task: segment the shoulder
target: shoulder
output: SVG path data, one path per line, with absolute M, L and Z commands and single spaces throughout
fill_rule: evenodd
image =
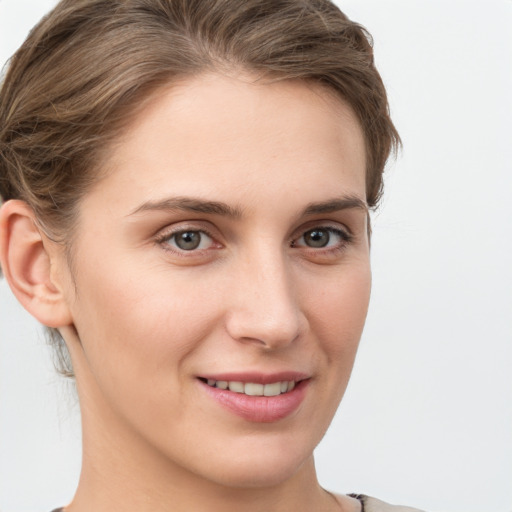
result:
M 349 496 L 359 499 L 363 506 L 363 512 L 423 512 L 418 509 L 404 506 L 394 505 L 389 504 L 382 501 L 381 500 L 364 495 L 353 495 L 353 494 Z

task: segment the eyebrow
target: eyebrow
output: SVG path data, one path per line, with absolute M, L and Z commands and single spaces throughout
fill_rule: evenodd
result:
M 197 198 L 189 197 L 174 197 L 156 201 L 148 201 L 144 203 L 131 212 L 129 216 L 149 211 L 184 211 L 188 212 L 218 215 L 236 219 L 242 218 L 243 214 L 242 209 L 238 207 L 233 207 L 225 203 L 216 201 L 209 201 Z M 368 213 L 368 206 L 366 202 L 357 196 L 344 196 L 339 198 L 335 198 L 320 202 L 311 203 L 306 206 L 302 212 L 301 216 L 308 216 L 339 211 L 349 209 L 361 209 Z
M 332 213 L 338 211 L 349 209 L 361 209 L 367 213 L 369 209 L 367 203 L 362 199 L 356 196 L 349 195 L 339 198 L 334 198 L 326 201 L 315 203 L 311 203 L 304 209 L 303 214 L 305 216 L 327 213 Z
M 212 214 L 234 218 L 238 218 L 242 217 L 242 210 L 237 207 L 233 207 L 222 202 L 202 200 L 203 199 L 188 197 L 174 197 L 156 201 L 149 201 L 142 204 L 128 215 L 132 215 L 148 211 L 182 211 L 208 214 Z

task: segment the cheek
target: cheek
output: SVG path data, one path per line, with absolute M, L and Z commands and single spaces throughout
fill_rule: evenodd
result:
M 348 272 L 345 272 L 336 279 L 331 280 L 323 286 L 321 292 L 312 300 L 311 307 L 313 312 L 310 316 L 313 322 L 312 329 L 319 333 L 319 338 L 331 357 L 343 357 L 353 352 L 355 354 L 365 322 L 368 309 L 371 287 L 371 274 L 369 264 L 362 264 Z
M 367 313 L 371 287 L 371 275 L 369 263 L 341 269 L 336 278 L 326 281 L 316 295 L 311 293 L 313 287 L 309 286 L 310 295 L 309 324 L 316 343 L 314 356 L 323 370 L 318 383 L 316 401 L 323 406 L 319 407 L 323 421 L 317 421 L 320 435 L 324 434 L 334 415 L 345 392 L 349 381 Z
M 132 266 L 117 265 L 111 265 L 109 272 L 97 267 L 83 272 L 78 282 L 77 295 L 74 310 L 75 323 L 90 365 L 94 371 L 108 372 L 112 375 L 122 371 L 126 374 L 128 369 L 133 377 L 140 380 L 156 374 L 157 370 L 163 366 L 176 367 L 207 333 L 215 313 L 202 300 L 206 293 L 196 284 L 190 287 L 190 281 L 184 276 L 171 279 L 165 271 L 149 272 L 134 271 Z
M 101 404 L 102 410 L 114 410 L 119 418 L 130 418 L 130 423 L 142 431 L 147 428 L 147 422 L 153 425 L 155 432 L 164 431 L 172 421 L 169 415 L 161 413 L 163 405 L 173 411 L 172 423 L 189 410 L 183 404 L 177 389 L 188 389 L 186 381 L 190 373 L 187 369 L 191 355 L 207 337 L 215 317 L 215 311 L 199 303 L 205 295 L 197 286 L 189 288 L 189 280 L 173 279 L 161 272 L 156 272 L 158 278 L 134 272 L 127 274 L 118 265 L 116 272 L 104 273 L 98 271 L 96 275 L 105 277 L 95 279 L 94 274 L 84 273 L 76 302 L 77 319 L 76 325 L 83 347 L 79 361 L 82 371 L 76 371 L 83 386 L 92 392 L 97 404 Z

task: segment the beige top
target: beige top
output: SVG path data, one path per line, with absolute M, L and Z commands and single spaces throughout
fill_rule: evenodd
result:
M 362 512 L 423 512 L 418 509 L 403 506 L 391 505 L 375 498 L 370 497 L 363 495 L 351 495 L 361 501 L 363 507 Z

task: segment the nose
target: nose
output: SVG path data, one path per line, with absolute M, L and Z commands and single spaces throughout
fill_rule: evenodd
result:
M 252 258 L 239 268 L 233 277 L 233 284 L 229 311 L 227 313 L 226 328 L 231 337 L 238 341 L 259 345 L 264 348 L 274 350 L 285 347 L 299 338 L 306 329 L 306 318 L 301 308 L 298 285 L 294 280 L 284 255 L 263 255 L 256 261 Z

